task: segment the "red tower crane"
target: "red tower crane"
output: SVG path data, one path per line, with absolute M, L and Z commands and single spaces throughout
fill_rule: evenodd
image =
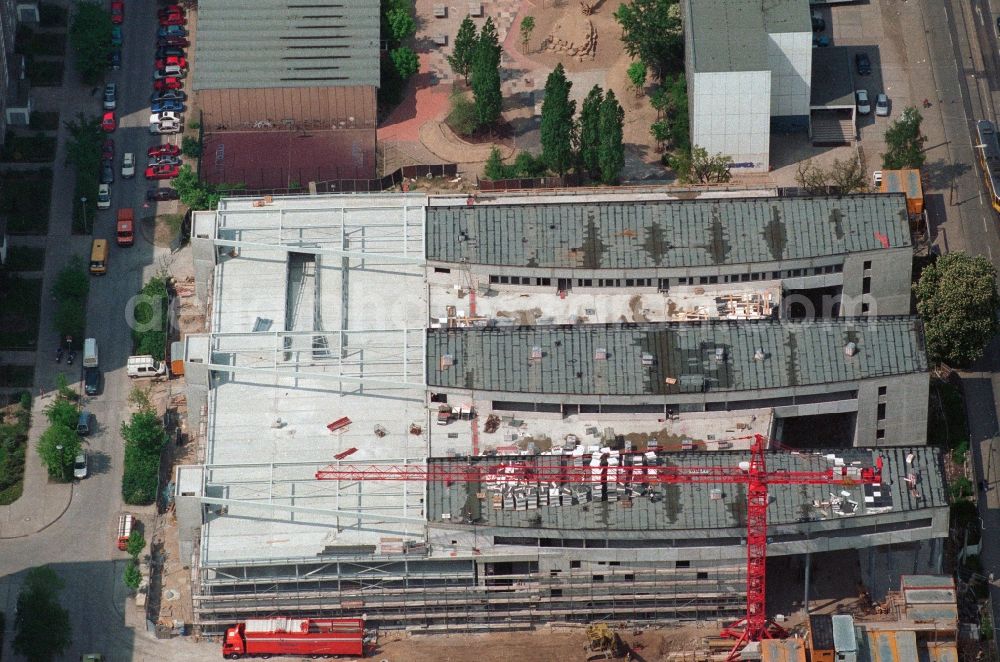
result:
M 392 465 L 331 465 L 315 473 L 318 480 L 358 480 L 454 482 L 552 483 L 693 484 L 745 484 L 748 488 L 747 523 L 747 601 L 746 616 L 723 630 L 722 635 L 736 640 L 728 659 L 737 660 L 740 649 L 748 642 L 787 636 L 786 632 L 766 616 L 766 561 L 768 485 L 838 485 L 877 484 L 881 482 L 883 463 L 881 457 L 876 457 L 875 467 L 840 466 L 818 471 L 768 471 L 766 467 L 765 437 L 755 434 L 750 450 L 750 462 L 735 467 L 660 466 L 642 464 L 642 453 L 630 454 L 639 461 L 621 465 L 599 455 L 585 456 L 591 459 L 591 466 L 540 463 L 535 457 L 507 458 L 491 463 L 436 466 L 412 464 Z

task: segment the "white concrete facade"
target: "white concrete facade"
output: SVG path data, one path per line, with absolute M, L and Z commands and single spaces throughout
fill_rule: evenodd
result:
M 771 117 L 808 117 L 810 100 L 812 53 L 812 34 L 803 32 L 768 34 L 767 47 L 768 62 L 771 72 Z
M 691 122 L 692 144 L 705 148 L 710 155 L 720 153 L 729 156 L 740 172 L 767 172 L 769 168 L 769 148 L 772 99 L 772 74 L 768 71 L 694 73 L 691 77 Z

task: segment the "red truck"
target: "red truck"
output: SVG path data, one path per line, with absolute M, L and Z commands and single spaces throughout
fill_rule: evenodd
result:
M 364 619 L 356 618 L 314 619 L 273 618 L 248 620 L 227 629 L 222 649 L 223 657 L 230 659 L 238 659 L 245 656 L 254 657 L 258 656 L 267 657 L 274 655 L 292 655 L 316 657 L 323 656 L 353 656 L 362 657 L 364 653 Z
M 132 246 L 134 243 L 134 213 L 132 208 L 123 208 L 118 210 L 117 217 L 117 242 L 119 246 Z

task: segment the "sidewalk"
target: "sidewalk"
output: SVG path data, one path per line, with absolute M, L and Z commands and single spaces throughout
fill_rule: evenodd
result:
M 34 379 L 31 425 L 26 451 L 23 495 L 14 504 L 0 507 L 0 540 L 28 536 L 44 529 L 60 518 L 70 505 L 74 489 L 72 483 L 51 483 L 37 451 L 37 443 L 48 424 L 44 411 L 54 396 L 57 374 L 63 373 L 71 387 L 80 381 L 80 367 L 55 363 L 53 353 L 61 339 L 53 324 L 56 311 L 55 302 L 49 294 L 58 273 L 75 253 L 86 258 L 90 236 L 73 236 L 71 231 L 75 178 L 74 170 L 65 168 L 67 132 L 64 122 L 73 119 L 80 112 L 95 116 L 98 107 L 89 87 L 79 84 L 71 49 L 67 47 L 62 88 L 33 88 L 31 95 L 37 111 L 58 111 L 60 115 L 56 155 L 51 166 L 55 174 L 52 187 L 48 235 L 17 243 L 21 245 L 45 246 L 46 250 Z

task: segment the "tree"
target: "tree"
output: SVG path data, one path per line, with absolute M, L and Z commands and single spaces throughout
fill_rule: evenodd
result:
M 627 75 L 631 85 L 635 89 L 636 96 L 640 96 L 646 84 L 647 72 L 646 65 L 640 61 L 634 61 L 629 66 L 627 70 Z
M 59 593 L 64 584 L 54 570 L 46 565 L 29 569 L 17 598 L 17 607 L 14 625 L 15 635 L 13 642 L 13 651 L 33 662 L 48 662 L 60 656 L 70 646 L 72 630 L 68 611 L 59 604 Z
M 130 558 L 125 567 L 123 574 L 123 581 L 127 587 L 133 591 L 137 590 L 141 584 L 142 576 L 135 558 Z
M 602 89 L 598 85 L 594 85 L 583 102 L 579 118 L 579 156 L 582 166 L 591 178 L 596 178 L 600 170 L 600 111 L 604 98 Z
M 474 53 L 477 46 L 478 39 L 475 25 L 471 17 L 467 15 L 460 25 L 459 29 L 455 37 L 452 53 L 446 58 L 454 74 L 463 76 L 464 80 L 468 83 Z
M 386 18 L 390 28 L 391 37 L 394 42 L 398 44 L 403 42 L 416 33 L 416 24 L 409 7 L 396 7 L 389 10 L 386 14 Z
M 496 181 L 506 178 L 506 167 L 503 163 L 502 155 L 498 147 L 493 146 L 484 167 L 484 176 L 488 179 Z
M 99 169 L 101 144 L 103 138 L 99 118 L 78 112 L 75 120 L 65 120 L 64 125 L 71 137 L 66 144 L 66 164 L 75 166 L 79 172 L 88 168 Z
M 833 185 L 838 188 L 841 194 L 846 194 L 867 191 L 868 187 L 866 170 L 860 159 L 856 156 L 845 160 L 835 159 L 830 171 L 830 179 Z
M 134 386 L 131 390 L 127 398 L 127 402 L 141 412 L 154 412 L 150 399 L 150 389 L 143 389 L 138 386 Z
M 642 61 L 658 80 L 662 80 L 668 73 L 679 70 L 683 64 L 683 36 L 677 0 L 633 0 L 620 5 L 614 13 L 615 18 L 623 30 L 622 40 L 627 54 Z
M 479 128 L 494 125 L 500 117 L 502 108 L 500 68 L 500 47 L 497 33 L 491 18 L 487 18 L 476 44 L 471 69 L 471 85 L 473 92 Z
M 895 169 L 918 168 L 923 164 L 926 158 L 922 148 L 927 139 L 921 133 L 922 116 L 916 108 L 911 106 L 903 111 L 900 118 L 891 123 L 885 134 L 885 142 L 887 151 L 883 154 L 883 169 Z
M 79 409 L 75 402 L 61 398 L 58 398 L 45 408 L 45 413 L 51 425 L 56 426 L 62 426 L 75 431 L 79 416 Z
M 455 92 L 451 98 L 451 109 L 447 117 L 446 122 L 457 134 L 464 136 L 468 136 L 474 133 L 478 124 L 474 102 L 461 92 Z
M 564 67 L 560 62 L 547 78 L 541 112 L 540 137 L 542 148 L 542 158 L 551 170 L 563 176 L 572 164 L 573 151 L 575 102 L 568 99 L 572 83 L 566 79 Z
M 178 175 L 173 181 L 173 186 L 177 190 L 182 203 L 193 210 L 205 210 L 215 208 L 221 198 L 231 191 L 243 190 L 246 184 L 221 184 L 215 185 L 200 181 L 197 175 L 188 164 L 183 164 L 180 169 Z
M 520 34 L 522 47 L 522 51 L 526 52 L 531 35 L 535 27 L 535 19 L 531 16 L 525 16 L 520 23 Z
M 134 413 L 128 422 L 123 422 L 121 428 L 121 435 L 126 445 L 134 445 L 141 449 L 158 455 L 167 441 L 167 437 L 160 420 L 154 411 L 145 410 Z
M 83 82 L 89 86 L 100 82 L 108 68 L 108 56 L 112 49 L 111 42 L 112 25 L 110 13 L 101 5 L 95 2 L 79 1 L 76 6 L 69 32 L 69 39 L 75 55 L 76 66 Z
M 200 140 L 192 136 L 184 136 L 182 139 L 181 150 L 184 156 L 192 158 L 197 158 L 201 156 L 202 152 L 202 144 Z
M 390 52 L 390 57 L 399 75 L 402 80 L 407 80 L 415 74 L 419 69 L 419 58 L 409 47 L 400 47 Z
M 156 498 L 159 470 L 160 454 L 167 441 L 167 435 L 154 411 L 148 410 L 141 410 L 131 415 L 130 421 L 121 425 L 121 433 L 125 447 L 124 468 L 122 482 L 122 495 L 127 504 L 143 504 L 152 503 Z
M 76 455 L 80 452 L 81 446 L 79 438 L 74 429 L 61 425 L 51 425 L 41 436 L 38 443 L 38 452 L 51 477 L 66 481 L 72 474 L 72 468 Z
M 126 544 L 126 552 L 135 560 L 143 551 L 146 545 L 146 541 L 142 533 L 139 529 L 133 529 L 128 538 Z
M 985 256 L 970 256 L 963 252 L 953 252 L 939 257 L 936 262 L 924 268 L 914 290 L 917 301 L 917 312 L 924 318 L 924 333 L 928 355 L 932 362 L 966 367 L 981 357 L 988 342 L 998 331 L 996 312 L 1000 303 L 996 291 L 996 271 Z
M 684 183 L 700 183 L 704 184 L 729 182 L 731 178 L 729 167 L 732 158 L 721 154 L 710 156 L 704 148 L 695 145 L 691 151 L 681 150 L 670 160 L 670 164 L 677 174 L 680 181 Z
M 52 295 L 58 299 L 85 299 L 89 291 L 90 282 L 84 269 L 83 264 L 78 256 L 73 256 L 62 270 L 58 274 L 52 289 Z
M 623 133 L 624 113 L 613 92 L 609 88 L 600 107 L 599 121 L 600 139 L 598 152 L 600 180 L 605 184 L 614 184 L 618 182 L 619 175 L 624 163 Z
M 797 164 L 796 183 L 807 191 L 811 195 L 818 195 L 826 193 L 829 185 L 827 172 L 812 162 L 810 158 Z

